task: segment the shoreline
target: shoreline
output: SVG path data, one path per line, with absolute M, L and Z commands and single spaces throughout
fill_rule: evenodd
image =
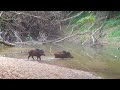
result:
M 40 63 L 40 62 L 27 60 L 27 61 L 23 59 L 19 59 L 4 57 L 0 56 L 0 79 L 102 79 L 101 77 L 93 75 L 91 72 L 89 72 L 73 69 L 62 67 L 57 66 L 55 65 L 51 65 L 43 63 Z

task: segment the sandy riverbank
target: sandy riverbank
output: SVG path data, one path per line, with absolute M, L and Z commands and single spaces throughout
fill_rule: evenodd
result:
M 28 61 L 21 59 L 9 58 L 0 56 L 0 79 L 99 79 L 102 77 L 95 76 L 89 72 L 86 72 L 78 70 L 66 68 L 53 65 L 50 65 L 42 63 L 35 61 Z

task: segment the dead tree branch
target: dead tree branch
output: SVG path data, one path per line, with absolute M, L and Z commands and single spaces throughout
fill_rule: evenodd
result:
M 72 11 L 69 13 L 68 14 L 67 16 L 68 16 L 74 11 Z
M 100 31 L 101 34 L 101 31 L 100 30 L 105 26 L 106 22 L 106 20 L 108 16 L 105 17 L 105 21 L 93 34 L 92 32 L 91 37 L 93 44 L 93 45 L 97 43 L 94 42 L 97 42 L 97 38 L 95 38 L 95 36 L 96 32 Z
M 21 14 L 34 17 L 37 18 L 45 20 L 49 20 L 47 19 L 46 19 L 40 16 L 31 15 L 23 12 L 19 12 L 13 11 L 8 11 L 11 12 L 15 13 L 19 15 Z
M 74 16 L 61 20 L 59 21 L 64 21 L 72 19 L 81 15 L 84 11 L 81 12 Z
M 72 35 L 76 27 L 80 25 L 82 23 L 75 25 L 73 26 L 71 31 L 69 35 Z
M 64 38 L 57 41 L 54 41 L 57 43 L 64 40 L 77 35 L 83 35 L 90 32 L 87 32 L 89 31 L 81 33 L 75 33 L 77 34 L 70 35 Z
M 88 40 L 92 39 L 93 46 L 94 45 L 96 41 L 97 43 L 97 38 L 95 38 L 95 34 L 103 28 L 106 23 L 106 20 L 108 16 L 104 17 L 106 18 L 102 18 L 98 20 L 89 27 L 90 32 L 91 31 L 91 35 L 89 36 L 92 37 L 88 39 L 83 42 L 82 44 L 86 44 L 84 43 L 88 42 Z M 98 28 L 97 29 L 94 33 L 93 30 L 91 28 L 97 23 L 102 20 L 105 19 L 105 22 Z M 90 30 L 90 29 L 91 29 L 91 30 Z
M 1 17 L 3 13 L 3 11 L 1 11 L 0 16 Z
M 96 22 L 92 24 L 88 29 L 88 31 L 91 31 L 91 29 L 96 23 Z M 86 42 L 90 39 L 88 39 L 86 40 L 81 44 L 87 43 Z
M 8 41 L 0 40 L 0 43 L 6 45 L 7 46 L 14 47 L 15 45 L 15 44 L 7 42 Z

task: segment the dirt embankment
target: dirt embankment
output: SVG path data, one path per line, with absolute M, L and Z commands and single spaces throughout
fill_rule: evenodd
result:
M 92 74 L 91 73 L 78 70 L 71 69 L 62 67 L 59 67 L 54 65 L 50 65 L 42 63 L 35 61 L 28 61 L 20 59 L 9 58 L 5 57 L 0 57 L 0 79 L 99 79 L 102 77 L 95 76 Z

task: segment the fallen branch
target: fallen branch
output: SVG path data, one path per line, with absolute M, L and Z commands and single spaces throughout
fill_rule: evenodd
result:
M 63 31 L 61 30 L 62 26 L 61 28 L 61 22 L 59 20 L 59 27 L 60 29 L 58 30 Z
M 90 32 L 87 32 L 89 31 L 81 33 L 75 33 L 77 34 L 70 35 L 64 38 L 57 41 L 54 41 L 57 43 L 64 40 L 77 35 L 83 35 Z
M 106 21 L 105 21 L 95 32 L 91 34 L 92 42 L 93 40 L 93 46 L 97 40 L 97 38 L 95 38 L 95 36 L 96 32 L 100 31 L 101 34 L 101 29 L 105 26 L 106 22 Z M 107 18 L 109 16 L 106 16 L 105 19 L 106 20 Z M 99 38 L 100 33 L 98 36 Z M 96 45 L 98 45 L 97 43 Z
M 93 33 L 91 29 L 91 38 L 88 39 L 83 42 L 82 44 L 86 43 L 88 40 L 92 39 L 93 44 L 96 44 L 94 43 L 98 40 L 95 38 L 96 31 L 97 32 L 103 28 L 106 23 L 106 21 L 98 28 L 96 28 L 98 29 L 94 32 Z M 90 26 L 88 30 L 89 30 L 99 21 L 105 19 L 105 20 L 109 17 L 107 16 L 104 18 L 102 18 L 98 20 Z
M 16 32 L 18 31 L 13 31 L 15 36 L 17 40 L 17 41 L 22 42 L 21 38 L 20 38 L 18 33 Z
M 22 12 L 10 11 L 9 12 L 17 13 L 16 14 L 20 15 L 21 14 L 34 17 L 37 18 L 45 20 L 49 20 L 41 17 L 42 16 L 38 16 L 27 14 Z
M 0 16 L 1 17 L 3 13 L 3 11 L 1 11 Z
M 85 11 L 83 11 L 74 16 L 61 20 L 59 21 L 64 21 L 75 18 L 76 17 L 77 17 L 83 13 Z
M 6 45 L 7 46 L 14 47 L 15 45 L 15 44 L 7 42 L 8 41 L 0 41 L 0 43 Z
M 70 34 L 71 36 L 73 33 L 75 28 L 81 24 L 81 23 L 73 26 L 71 31 Z
M 68 16 L 74 11 L 72 11 L 66 16 Z
M 92 24 L 88 29 L 88 31 L 92 32 L 91 31 L 90 29 L 96 24 L 96 23 L 96 22 Z M 87 43 L 86 42 L 90 39 L 88 39 L 86 40 L 81 44 Z
M 92 32 L 91 37 L 92 40 L 94 46 L 95 42 L 97 42 L 97 40 Z
M 78 36 L 72 41 L 76 41 L 75 40 L 80 38 L 80 36 Z

